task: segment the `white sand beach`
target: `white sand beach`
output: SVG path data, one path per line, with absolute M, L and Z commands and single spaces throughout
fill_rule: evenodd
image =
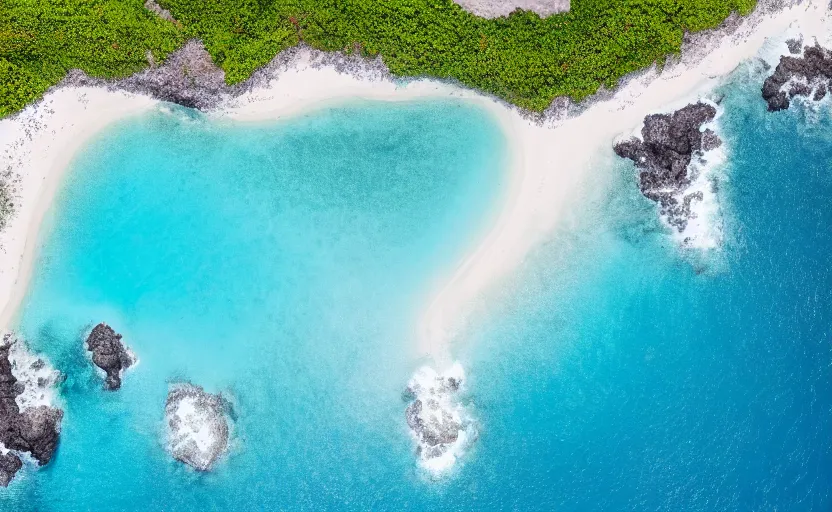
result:
M 7 330 L 25 295 L 37 249 L 38 234 L 64 173 L 79 149 L 98 132 L 117 120 L 146 111 L 158 103 L 150 98 L 93 88 L 61 88 L 49 93 L 41 102 L 29 107 L 16 118 L 0 120 L 0 168 L 11 168 L 19 178 L 16 189 L 16 213 L 0 236 L 0 327 Z
M 605 177 L 591 171 L 612 157 L 611 142 L 640 128 L 644 115 L 679 107 L 708 93 L 728 73 L 748 59 L 760 54 L 773 61 L 786 51 L 785 38 L 801 32 L 809 45 L 813 36 L 828 38 L 831 33 L 826 1 L 814 0 L 769 15 L 759 10 L 741 21 L 732 31 L 697 35 L 697 41 L 679 62 L 658 72 L 653 68 L 628 79 L 611 95 L 595 99 L 579 116 L 537 124 L 504 103 L 456 86 L 424 79 L 400 84 L 385 78 L 340 73 L 332 66 L 314 66 L 301 54 L 289 68 L 278 72 L 266 86 L 257 88 L 233 100 L 229 106 L 214 115 L 243 122 L 279 119 L 320 106 L 360 98 L 385 101 L 403 101 L 426 97 L 463 98 L 490 110 L 503 126 L 511 150 L 510 185 L 505 192 L 503 209 L 494 225 L 451 276 L 439 276 L 435 294 L 425 308 L 419 352 L 441 365 L 451 361 L 447 348 L 477 302 L 487 296 L 490 289 L 520 264 L 527 253 L 560 223 L 579 189 Z M 0 121 L 0 159 L 20 175 L 18 211 L 0 237 L 0 307 L 3 327 L 8 327 L 25 294 L 37 248 L 38 232 L 64 171 L 79 148 L 94 134 L 120 119 L 158 107 L 159 103 L 147 97 L 92 88 L 63 88 L 48 93 L 44 100 L 13 119 Z

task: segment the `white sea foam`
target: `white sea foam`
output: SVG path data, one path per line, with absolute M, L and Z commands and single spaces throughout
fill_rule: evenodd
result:
M 684 191 L 684 195 L 701 193 L 702 200 L 691 201 L 690 215 L 683 231 L 672 229 L 673 237 L 680 246 L 706 251 L 721 248 L 724 238 L 724 222 L 719 191 L 721 189 L 720 184 L 725 178 L 724 172 L 728 157 L 725 140 L 719 147 L 694 155 L 688 169 L 688 173 L 691 183 Z M 709 129 L 720 135 L 720 130 L 718 120 L 722 113 L 722 108 L 717 108 L 717 118 L 703 126 L 702 130 Z
M 681 231 L 667 223 L 665 217 L 661 218 L 672 234 L 673 238 L 680 247 L 702 251 L 708 251 L 721 248 L 724 240 L 724 222 L 720 196 L 721 184 L 726 178 L 725 170 L 728 159 L 728 149 L 721 134 L 720 119 L 724 112 L 723 108 L 707 98 L 700 98 L 698 101 L 712 105 L 716 110 L 716 116 L 710 122 L 703 124 L 699 131 L 710 130 L 717 134 L 722 142 L 718 147 L 709 150 L 695 152 L 688 167 L 689 186 L 678 192 L 678 199 L 695 194 L 700 195 L 701 199 L 694 199 L 690 204 L 690 213 L 686 225 Z
M 417 448 L 420 466 L 433 477 L 441 476 L 453 468 L 477 437 L 477 430 L 468 408 L 460 400 L 465 378 L 464 371 L 460 363 L 455 363 L 447 370 L 440 374 L 430 367 L 422 367 L 412 377 L 408 385 L 408 390 L 411 400 L 406 410 L 406 419 Z
M 12 343 L 9 352 L 9 358 L 12 374 L 23 387 L 23 391 L 15 399 L 21 411 L 31 407 L 37 407 L 43 405 L 51 407 L 55 407 L 56 395 L 55 388 L 61 377 L 60 373 L 56 370 L 43 358 L 31 352 L 24 342 L 7 335 L 5 339 Z
M 165 416 L 167 448 L 173 457 L 201 471 L 209 471 L 228 449 L 230 435 L 231 423 L 227 413 L 228 403 L 223 397 L 205 392 L 202 388 L 188 384 L 180 384 L 172 387 L 165 408 Z

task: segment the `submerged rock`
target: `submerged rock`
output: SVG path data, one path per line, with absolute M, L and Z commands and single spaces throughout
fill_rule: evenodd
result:
M 63 411 L 51 406 L 52 398 L 52 388 L 61 376 L 43 360 L 29 353 L 24 344 L 7 333 L 0 345 L 0 442 L 7 452 L 0 455 L 0 485 L 6 486 L 22 466 L 20 455 L 25 453 L 30 455 L 41 466 L 49 463 L 53 456 L 58 445 Z
M 692 210 L 693 203 L 704 201 L 707 188 L 691 187 L 696 177 L 690 172 L 693 158 L 701 159 L 704 153 L 718 148 L 722 143 L 716 133 L 709 129 L 702 130 L 703 125 L 714 120 L 717 110 L 713 105 L 701 102 L 689 105 L 671 114 L 653 114 L 645 117 L 641 140 L 635 137 L 615 145 L 614 150 L 618 156 L 632 160 L 639 171 L 639 186 L 642 194 L 659 205 L 661 214 L 666 223 L 680 233 L 684 233 L 689 223 L 696 215 Z
M 99 323 L 92 331 L 86 341 L 87 350 L 91 352 L 94 364 L 106 373 L 105 382 L 105 390 L 118 390 L 121 386 L 121 373 L 134 364 L 136 359 L 122 341 L 122 336 L 115 331 L 105 323 Z
M 424 467 L 435 474 L 450 468 L 468 445 L 476 438 L 476 432 L 467 412 L 457 399 L 464 377 L 464 373 L 460 365 L 456 364 L 444 376 L 427 367 L 420 369 L 408 383 L 407 396 L 410 402 L 405 411 L 405 418 L 417 444 L 417 452 Z
M 776 111 L 788 109 L 792 98 L 796 96 L 809 97 L 816 101 L 823 99 L 832 85 L 832 52 L 817 45 L 804 47 L 803 56 L 782 56 L 773 74 L 765 80 L 762 89 L 762 97 L 767 102 L 769 111 Z M 796 43 L 789 44 L 790 51 L 794 49 Z M 799 54 L 799 45 L 798 50 L 791 53 Z
M 222 395 L 206 393 L 201 387 L 190 384 L 176 384 L 169 392 L 165 408 L 166 418 L 167 448 L 174 458 L 200 471 L 209 471 L 228 448 L 230 435 L 230 404 Z

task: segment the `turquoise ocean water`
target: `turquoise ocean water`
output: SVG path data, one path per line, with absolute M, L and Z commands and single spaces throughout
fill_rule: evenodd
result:
M 61 390 L 67 409 L 60 448 L 52 464 L 13 486 L 0 503 L 1 510 L 582 510 L 829 510 L 832 506 L 832 157 L 832 116 L 800 109 L 769 115 L 758 93 L 763 76 L 745 69 L 724 87 L 722 130 L 731 155 L 721 189 L 728 241 L 706 266 L 679 251 L 660 228 L 652 204 L 638 194 L 630 166 L 621 161 L 612 168 L 615 186 L 580 205 L 581 224 L 554 232 L 529 258 L 456 348 L 469 377 L 467 398 L 479 423 L 479 440 L 448 477 L 434 482 L 419 471 L 404 419 L 403 388 L 420 363 L 414 351 L 418 321 L 427 300 L 493 220 L 501 205 L 507 160 L 504 138 L 488 114 L 459 102 L 354 103 L 277 123 L 250 126 L 210 121 L 184 110 L 128 120 L 99 137 L 76 159 L 43 232 L 41 254 L 19 321 L 20 331 L 68 377 Z M 237 417 L 233 450 L 213 474 L 197 474 L 168 459 L 161 440 L 163 402 L 169 382 L 185 379 L 234 396 Z M 105 393 L 83 354 L 80 336 L 102 319 L 114 325 L 141 359 L 118 393 Z

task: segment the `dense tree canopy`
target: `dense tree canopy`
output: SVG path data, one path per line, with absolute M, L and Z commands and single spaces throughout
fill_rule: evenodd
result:
M 178 23 L 167 22 L 143 7 L 143 0 L 0 0 L 0 117 L 16 111 L 36 98 L 74 67 L 98 77 L 124 77 L 146 66 L 149 51 L 158 62 L 189 38 L 200 38 L 217 64 L 225 70 L 228 83 L 239 83 L 281 51 L 302 41 L 321 50 L 359 51 L 369 57 L 380 54 L 393 73 L 404 76 L 429 76 L 452 79 L 496 95 L 522 107 L 540 112 L 557 96 L 569 96 L 578 101 L 595 92 L 602 85 L 612 88 L 621 76 L 662 60 L 680 49 L 684 32 L 715 27 L 733 11 L 745 14 L 753 8 L 757 0 L 572 0 L 571 11 L 542 19 L 532 12 L 517 11 L 508 17 L 489 20 L 476 17 L 449 0 L 159 0 L 159 4 L 170 10 Z

